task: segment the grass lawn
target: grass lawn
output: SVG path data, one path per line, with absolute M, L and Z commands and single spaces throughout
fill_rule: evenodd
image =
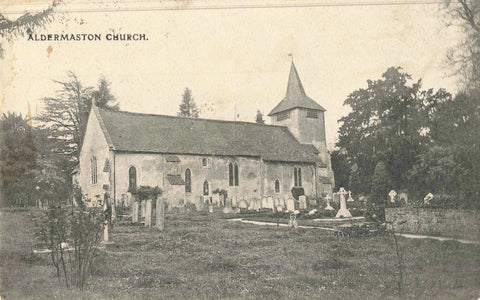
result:
M 262 298 L 373 299 L 398 298 L 396 257 L 392 238 L 386 235 L 360 238 L 334 237 L 331 232 L 315 229 L 294 229 L 272 226 L 259 226 L 230 221 L 216 214 L 186 213 L 167 214 L 164 232 L 126 224 L 115 227 L 110 236 L 114 243 L 100 252 L 87 286 L 82 292 L 65 288 L 58 283 L 48 256 L 33 255 L 32 249 L 40 247 L 32 236 L 30 211 L 0 211 L 1 240 L 0 259 L 1 276 L 0 289 L 1 299 L 138 299 L 179 298 Z M 405 258 L 404 290 L 408 298 L 475 299 L 480 296 L 480 246 L 429 240 L 413 240 L 401 238 L 400 242 Z

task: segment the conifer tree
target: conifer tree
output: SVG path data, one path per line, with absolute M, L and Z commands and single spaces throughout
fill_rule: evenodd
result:
M 182 97 L 182 101 L 179 107 L 179 111 L 178 115 L 183 117 L 198 118 L 199 116 L 199 111 L 195 103 L 191 93 L 191 90 L 187 87 L 184 92 L 183 96 Z

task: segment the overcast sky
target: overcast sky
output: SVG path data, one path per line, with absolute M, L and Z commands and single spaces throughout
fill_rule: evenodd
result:
M 307 94 L 326 109 L 327 142 L 332 145 L 337 137 L 338 119 L 348 113 L 348 108 L 343 106 L 343 101 L 353 91 L 366 86 L 366 79 L 378 79 L 389 66 L 401 66 L 417 80 L 422 79 L 424 88 L 445 88 L 452 93 L 457 90 L 455 78 L 450 76 L 445 61 L 447 51 L 458 43 L 462 33 L 456 26 L 445 26 L 442 1 L 308 1 L 307 5 L 299 1 L 250 1 L 240 4 L 229 1 L 165 1 L 160 4 L 149 1 L 118 1 L 113 4 L 97 1 L 78 0 L 58 6 L 54 22 L 36 33 L 90 33 L 102 35 L 102 41 L 28 41 L 26 37 L 19 37 L 10 44 L 4 45 L 6 52 L 1 63 L 0 76 L 2 83 L 2 111 L 14 111 L 26 113 L 28 100 L 34 110 L 36 104 L 41 110 L 41 97 L 53 96 L 58 86 L 52 80 L 65 80 L 67 71 L 73 71 L 85 85 L 95 85 L 101 73 L 110 81 L 113 94 L 118 98 L 122 110 L 140 112 L 176 115 L 184 88 L 190 88 L 203 118 L 234 120 L 235 108 L 239 116 L 236 120 L 253 121 L 258 108 L 266 115 L 284 97 L 291 60 L 288 54 L 293 52 L 293 58 Z M 31 0 L 22 6 L 9 5 L 14 0 L 7 0 L 0 11 L 14 20 L 20 12 L 45 7 L 45 0 Z M 105 35 L 111 33 L 145 33 L 148 41 L 105 41 Z

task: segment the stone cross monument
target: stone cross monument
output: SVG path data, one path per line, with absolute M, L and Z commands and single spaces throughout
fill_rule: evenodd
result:
M 325 210 L 334 210 L 334 209 L 330 204 L 330 200 L 331 198 L 329 194 L 327 194 L 326 198 L 327 204 L 325 208 Z
M 338 193 L 340 196 L 340 209 L 337 213 L 335 218 L 346 217 L 344 218 L 352 217 L 352 216 L 348 209 L 347 209 L 345 196 L 347 193 L 343 187 L 341 187 Z
M 393 203 L 395 202 L 394 198 L 395 198 L 397 194 L 395 190 L 391 190 L 388 195 L 389 195 L 390 199 L 390 202 Z

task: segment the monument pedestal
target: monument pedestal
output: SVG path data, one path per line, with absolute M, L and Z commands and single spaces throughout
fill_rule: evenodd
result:
M 347 218 L 352 217 L 352 216 L 348 209 L 346 208 L 341 208 L 337 213 L 335 217 L 335 218 L 339 218 L 342 217 Z

